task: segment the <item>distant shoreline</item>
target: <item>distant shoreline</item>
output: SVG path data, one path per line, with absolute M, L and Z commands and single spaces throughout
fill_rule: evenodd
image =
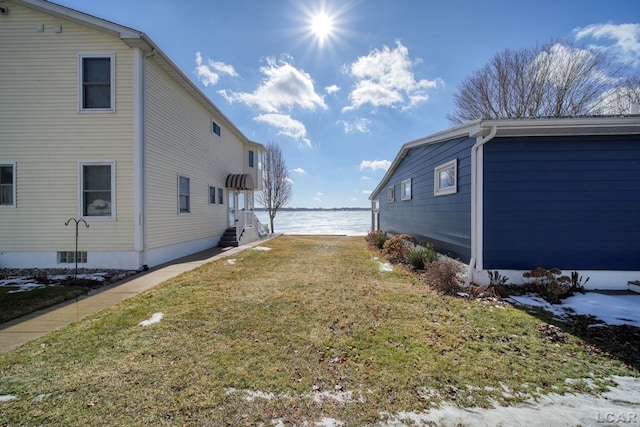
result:
M 340 208 L 291 208 L 287 207 L 285 208 L 281 208 L 277 211 L 370 211 L 372 208 L 356 208 L 358 207 L 350 208 L 346 207 Z M 267 208 L 255 208 L 254 211 L 267 211 Z

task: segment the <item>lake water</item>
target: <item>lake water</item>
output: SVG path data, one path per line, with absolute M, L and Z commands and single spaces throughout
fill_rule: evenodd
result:
M 274 228 L 275 233 L 306 235 L 334 235 L 365 236 L 371 229 L 371 211 L 278 211 L 274 220 Z M 256 215 L 262 224 L 269 225 L 269 219 L 267 211 L 257 211 Z

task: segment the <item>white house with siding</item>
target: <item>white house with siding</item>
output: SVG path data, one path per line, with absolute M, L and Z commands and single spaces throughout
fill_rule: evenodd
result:
M 260 190 L 260 169 L 264 146 L 248 139 L 144 33 L 42 0 L 0 0 L 0 268 L 71 267 L 76 261 L 75 219 L 79 221 L 78 255 L 79 267 L 133 269 L 155 265 L 218 245 L 229 226 L 236 226 L 236 243 L 258 238 L 253 210 L 253 190 Z

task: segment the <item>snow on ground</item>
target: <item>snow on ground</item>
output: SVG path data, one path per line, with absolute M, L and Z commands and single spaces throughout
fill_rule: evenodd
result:
M 15 293 L 32 291 L 32 290 L 49 286 L 57 286 L 59 283 L 54 282 L 61 282 L 73 278 L 72 274 L 68 275 L 51 275 L 46 277 L 55 283 L 47 284 L 39 283 L 36 278 L 26 276 L 9 278 L 0 280 L 0 287 L 16 287 L 18 288 L 7 292 L 8 293 Z M 86 279 L 101 282 L 105 281 L 106 272 L 98 272 L 100 273 L 84 274 L 78 274 L 76 279 Z
M 380 261 L 379 261 L 378 257 L 374 257 L 376 256 L 372 257 L 372 260 L 377 261 L 379 265 L 379 271 L 382 272 L 389 272 L 393 271 L 393 266 L 388 262 L 384 263 Z
M 558 426 L 637 425 L 640 421 L 640 378 L 626 377 L 613 377 L 618 386 L 600 396 L 584 394 L 552 394 L 530 399 L 523 403 L 508 407 L 502 406 L 487 409 L 479 408 L 460 408 L 450 403 L 445 404 L 427 412 L 404 412 L 396 414 L 389 414 L 382 426 L 425 426 L 434 424 L 440 426 L 521 426 L 525 425 L 529 427 Z
M 138 325 L 144 327 L 149 326 L 156 323 L 159 323 L 160 321 L 163 317 L 163 313 L 154 313 L 151 318 L 140 322 Z
M 258 246 L 257 246 L 253 248 L 254 250 L 263 251 L 269 251 L 272 249 L 268 247 Z
M 507 301 L 519 306 L 539 307 L 551 313 L 560 320 L 566 320 L 569 315 L 574 314 L 595 316 L 608 325 L 619 325 L 623 324 L 640 327 L 640 294 L 620 293 L 602 293 L 593 291 L 582 294 L 578 293 L 571 297 L 562 300 L 562 304 L 551 304 L 535 294 L 530 294 L 518 296 L 510 296 Z

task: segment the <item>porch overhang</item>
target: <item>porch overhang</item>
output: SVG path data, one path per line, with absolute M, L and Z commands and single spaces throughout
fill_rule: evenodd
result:
M 229 174 L 226 179 L 226 188 L 237 190 L 253 190 L 255 189 L 253 177 L 249 174 Z

